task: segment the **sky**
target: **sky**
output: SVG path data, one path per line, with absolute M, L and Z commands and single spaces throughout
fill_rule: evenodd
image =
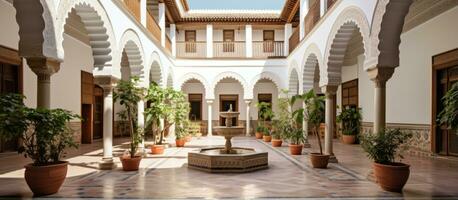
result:
M 188 0 L 188 2 L 190 9 L 260 9 L 277 10 L 281 10 L 284 4 L 284 0 Z

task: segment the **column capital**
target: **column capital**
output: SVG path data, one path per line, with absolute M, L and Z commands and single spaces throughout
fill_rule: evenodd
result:
M 60 61 L 44 57 L 30 57 L 26 59 L 28 65 L 35 74 L 39 76 L 50 76 L 53 74 L 58 72 L 60 68 Z
M 394 72 L 394 68 L 390 67 L 378 67 L 370 69 L 367 71 L 370 79 L 374 82 L 376 87 L 379 88 L 384 88 L 386 87 L 386 83 L 392 76 Z
M 334 95 L 336 94 L 338 87 L 339 86 L 327 85 L 326 86 L 322 86 L 321 88 L 323 93 L 325 93 L 327 95 L 329 94 Z
M 252 99 L 245 99 L 245 101 L 244 99 L 245 103 L 249 105 L 250 103 L 251 105 Z
M 104 89 L 105 91 L 109 90 L 110 91 L 114 88 L 119 80 L 119 79 L 113 76 L 109 75 L 103 76 L 105 75 L 98 75 L 94 77 L 94 83 L 98 85 Z
M 206 103 L 209 104 L 213 104 L 214 100 L 215 99 L 206 99 Z

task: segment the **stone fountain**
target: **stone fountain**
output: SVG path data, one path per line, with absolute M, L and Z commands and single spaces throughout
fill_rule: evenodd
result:
M 225 126 L 217 126 L 213 128 L 216 134 L 224 137 L 226 141 L 224 147 L 212 147 L 199 149 L 197 152 L 188 152 L 188 167 L 209 172 L 248 172 L 268 168 L 268 152 L 256 152 L 253 148 L 233 147 L 232 144 L 231 139 L 236 136 L 243 135 L 244 126 L 232 126 L 232 119 L 238 116 L 239 112 L 232 111 L 232 104 L 227 112 L 220 112 L 221 117 L 225 118 Z

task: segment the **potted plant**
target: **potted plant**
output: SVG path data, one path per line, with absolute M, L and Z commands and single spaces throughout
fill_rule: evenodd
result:
M 186 142 L 186 135 L 185 131 L 186 131 L 183 127 L 177 126 L 179 127 L 175 127 L 176 141 L 175 139 L 176 145 L 176 147 L 184 147 Z
M 271 139 L 270 135 L 270 131 L 268 127 L 266 122 L 274 117 L 273 110 L 272 112 L 271 104 L 266 102 L 259 102 L 255 105 L 258 109 L 258 120 L 259 120 L 257 129 L 256 134 L 256 138 L 259 139 L 263 139 L 265 135 L 266 139 L 263 140 L 265 141 L 269 141 L 269 143 Z
M 403 158 L 401 153 L 408 148 L 407 143 L 412 136 L 412 134 L 403 132 L 398 129 L 393 130 L 388 130 L 382 131 L 376 134 L 367 134 L 361 136 L 361 146 L 367 154 L 370 159 L 374 161 L 373 165 L 374 173 L 377 183 L 385 190 L 395 192 L 401 192 L 408 179 L 410 173 L 409 166 L 410 165 L 395 161 L 397 157 Z
M 146 98 L 151 105 L 145 110 L 147 124 L 153 124 L 148 127 L 153 127 L 153 139 L 154 143 L 151 147 L 152 154 L 163 154 L 165 146 L 164 143 L 164 137 L 165 133 L 172 125 L 177 124 L 179 127 L 183 121 L 187 119 L 190 109 L 189 104 L 186 100 L 185 95 L 180 91 L 176 91 L 171 88 L 162 88 L 156 84 L 150 84 Z
M 272 125 L 273 125 L 272 131 L 271 132 L 272 138 L 271 142 L 273 147 L 281 147 L 283 142 L 282 139 L 281 131 L 278 130 L 278 127 L 280 127 L 278 120 L 276 121 L 274 121 Z
M 305 140 L 302 128 L 299 128 L 293 124 L 288 124 L 290 125 L 285 126 L 285 132 L 287 133 L 287 137 L 289 141 L 289 146 L 290 154 L 293 155 L 301 155 L 302 153 L 303 148 L 303 144 L 305 141 Z
M 271 130 L 266 130 L 263 135 L 263 141 L 266 142 L 271 142 L 272 139 Z
M 337 122 L 341 123 L 342 127 L 341 129 L 342 131 L 342 140 L 344 144 L 354 144 L 356 141 L 357 135 L 359 134 L 361 127 L 361 115 L 360 108 L 347 107 L 343 107 L 342 111 L 337 117 Z
M 310 158 L 313 168 L 327 168 L 328 163 L 330 155 L 324 155 L 322 147 L 320 133 L 319 135 L 320 129 L 320 123 L 324 120 L 325 114 L 325 106 L 324 97 L 316 95 L 314 91 L 310 89 L 310 91 L 303 95 L 304 102 L 305 106 L 305 117 L 309 125 L 312 132 L 316 137 L 320 152 L 318 153 L 310 153 Z
M 447 91 L 447 92 L 442 99 L 443 106 L 443 110 L 439 113 L 437 121 L 439 125 L 447 126 L 448 128 L 449 129 L 453 131 L 457 134 L 458 134 L 458 83 L 454 83 L 451 88 L 451 89 Z
M 56 109 L 36 108 L 38 109 L 27 108 L 23 103 L 23 96 L 16 94 L 8 94 L 4 95 L 0 95 L 0 137 L 7 139 L 17 139 L 22 141 L 18 149 L 18 152 L 32 159 L 33 163 L 25 165 L 25 178 L 29 187 L 36 196 L 55 194 L 64 182 L 67 172 L 68 162 L 61 160 L 65 153 L 65 148 L 76 148 L 77 144 L 74 142 L 72 133 L 67 124 L 72 120 L 79 119 L 79 116 L 62 109 Z
M 127 115 L 127 119 L 129 124 L 129 132 L 131 141 L 130 144 L 130 149 L 128 153 L 124 154 L 120 157 L 124 171 L 134 171 L 138 170 L 142 158 L 137 152 L 139 144 L 141 144 L 143 136 L 143 131 L 138 127 L 136 122 L 137 120 L 135 116 L 137 116 L 137 103 L 143 98 L 144 94 L 144 90 L 138 86 L 139 82 L 139 77 L 131 77 L 128 81 L 121 80 L 115 88 L 113 95 L 114 102 L 119 102 L 121 106 L 124 106 Z
M 259 122 L 257 128 L 256 126 L 256 131 L 255 135 L 256 139 L 262 139 L 265 131 L 266 131 L 266 127 L 262 126 L 264 125 L 260 123 Z

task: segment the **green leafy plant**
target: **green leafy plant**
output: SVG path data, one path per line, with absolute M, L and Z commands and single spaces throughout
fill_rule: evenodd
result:
M 382 164 L 387 164 L 389 165 L 395 163 L 396 156 L 397 157 L 403 158 L 402 154 L 408 147 L 408 143 L 413 134 L 403 132 L 399 129 L 388 130 L 382 131 L 376 134 L 371 134 L 361 135 L 360 138 L 362 147 L 367 154 L 370 159 L 377 163 Z
M 325 114 L 325 97 L 316 95 L 314 91 L 310 90 L 302 96 L 306 108 L 305 111 L 305 117 L 312 131 L 317 138 L 318 146 L 319 144 L 320 154 L 323 154 L 321 139 L 319 133 L 320 124 L 323 120 L 324 122 Z
M 299 98 L 295 96 L 291 98 L 278 98 L 278 106 L 277 119 L 274 123 L 275 134 L 284 138 L 288 139 L 290 143 L 298 145 L 302 144 L 306 141 L 303 132 L 302 128 L 303 118 L 303 109 L 298 109 L 293 111 L 293 106 Z M 288 91 L 287 90 L 282 90 L 283 95 L 287 97 Z
M 362 120 L 361 113 L 361 108 L 344 107 L 341 112 L 337 117 L 337 122 L 342 123 L 342 134 L 347 135 L 358 135 L 360 131 L 361 125 L 361 118 Z
M 457 135 L 458 133 L 458 82 L 452 85 L 451 89 L 447 91 L 447 92 L 442 99 L 443 106 L 443 110 L 439 113 L 437 121 L 440 125 L 444 125 L 453 130 Z
M 68 124 L 71 120 L 80 119 L 79 116 L 63 109 L 27 108 L 23 103 L 24 96 L 16 94 L 0 95 L 0 137 L 7 139 L 18 139 L 22 141 L 21 145 L 17 151 L 26 157 L 30 157 L 33 161 L 35 166 L 40 166 L 58 163 L 65 153 L 65 148 L 77 148 L 77 145 L 74 141 L 73 136 Z
M 274 113 L 273 113 L 271 104 L 266 102 L 258 102 L 256 105 L 257 109 L 258 107 L 259 114 L 259 118 L 260 122 L 258 122 L 258 127 L 257 125 L 256 131 L 260 133 L 264 133 L 262 134 L 268 136 L 270 135 L 270 131 L 268 126 L 267 123 L 268 120 L 272 120 L 274 116 Z
M 180 91 L 176 91 L 171 88 L 162 88 L 156 84 L 151 84 L 146 95 L 146 99 L 150 102 L 150 106 L 145 111 L 147 124 L 153 124 L 149 127 L 153 127 L 153 141 L 157 144 L 162 144 L 164 137 L 165 133 L 171 126 L 175 124 L 179 127 L 187 120 L 190 109 L 189 103 L 187 101 L 184 94 Z M 164 125 L 162 128 L 160 125 L 162 118 L 164 121 Z M 159 134 L 159 138 L 157 137 Z
M 176 125 L 175 128 L 176 139 L 179 140 L 184 138 L 189 135 L 188 130 L 189 125 L 190 127 L 190 122 L 189 120 L 185 120 L 181 123 Z
M 144 94 L 144 89 L 138 87 L 139 81 L 139 77 L 132 77 L 126 81 L 122 80 L 118 83 L 114 90 L 113 98 L 115 102 L 119 101 L 120 105 L 125 107 L 126 112 L 129 125 L 129 132 L 131 137 L 130 150 L 130 154 L 131 158 L 134 158 L 137 152 L 138 146 L 141 142 L 143 137 L 143 130 L 140 130 L 136 122 L 137 107 L 137 103 L 143 98 Z

